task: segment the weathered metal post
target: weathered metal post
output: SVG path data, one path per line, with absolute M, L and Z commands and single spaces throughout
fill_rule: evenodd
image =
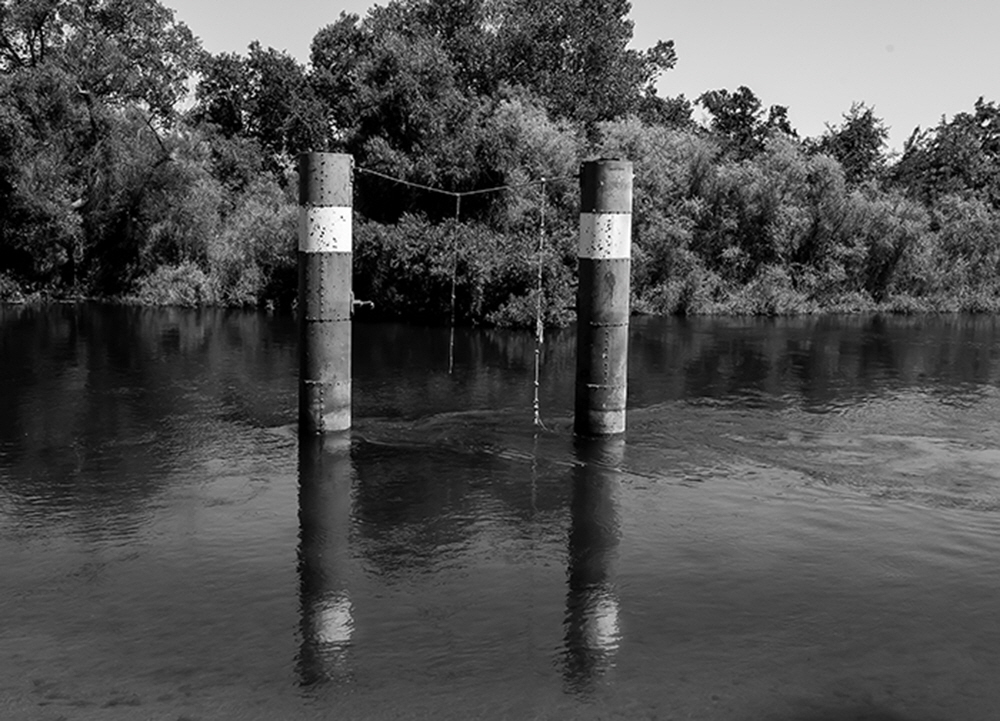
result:
M 298 242 L 300 347 L 299 424 L 301 434 L 312 434 L 348 430 L 351 426 L 351 360 L 353 159 L 349 154 L 302 153 L 299 158 L 299 225 Z
M 574 431 L 579 435 L 593 437 L 624 433 L 626 420 L 627 374 L 633 169 L 630 160 L 602 159 L 583 163 L 580 171 L 581 193 L 580 224 L 578 253 L 577 332 L 577 358 Z

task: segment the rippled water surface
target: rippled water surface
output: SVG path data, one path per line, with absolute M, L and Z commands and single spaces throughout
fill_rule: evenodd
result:
M 550 335 L 544 347 L 541 386 L 542 432 L 532 426 L 533 339 L 527 334 L 458 330 L 450 374 L 448 330 L 357 324 L 354 331 L 354 429 L 348 438 L 300 443 L 296 433 L 296 332 L 293 318 L 280 315 L 68 306 L 0 309 L 0 719 L 720 719 L 740 721 L 916 721 L 997 719 L 1000 657 L 1000 320 L 986 317 L 633 320 L 631 340 L 628 434 L 621 442 L 583 443 L 572 438 L 573 329 Z

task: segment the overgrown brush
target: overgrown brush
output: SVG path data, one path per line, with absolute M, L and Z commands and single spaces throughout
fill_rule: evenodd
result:
M 528 327 L 534 324 L 537 299 L 537 238 L 523 234 L 506 235 L 482 225 L 450 222 L 435 224 L 422 217 L 405 214 L 397 224 L 387 225 L 357 219 L 355 224 L 354 291 L 357 297 L 374 303 L 376 316 L 445 324 L 453 320 L 465 324 L 487 324 Z M 572 268 L 565 252 L 565 241 L 556 243 L 543 253 L 543 319 L 547 325 L 562 325 L 570 318 L 567 309 L 573 305 Z

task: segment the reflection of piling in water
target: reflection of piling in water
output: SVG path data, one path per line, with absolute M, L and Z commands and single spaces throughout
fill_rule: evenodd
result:
M 601 159 L 582 164 L 580 172 L 581 197 L 578 257 L 577 324 L 577 351 L 574 430 L 578 435 L 596 437 L 621 433 L 625 431 L 626 409 L 632 203 L 632 163 L 624 160 Z
M 568 689 L 574 693 L 587 692 L 607 670 L 613 667 L 620 639 L 619 604 L 615 586 L 615 564 L 620 536 L 618 497 L 620 486 L 619 471 L 624 449 L 624 440 L 620 439 L 577 439 L 577 464 L 574 468 L 569 541 L 567 607 L 565 621 L 565 656 L 564 677 Z
M 352 300 L 352 156 L 327 153 L 303 153 L 299 159 L 299 238 L 298 245 L 300 344 L 299 424 L 302 435 L 350 429 L 351 425 L 351 322 Z
M 298 559 L 300 586 L 302 643 L 297 666 L 301 685 L 310 685 L 324 681 L 345 678 L 348 672 L 348 655 L 354 629 L 353 611 L 346 581 L 349 556 L 349 539 L 352 505 L 352 469 L 349 438 L 328 435 L 316 437 L 302 436 L 300 440 L 299 465 L 299 503 L 300 541 Z

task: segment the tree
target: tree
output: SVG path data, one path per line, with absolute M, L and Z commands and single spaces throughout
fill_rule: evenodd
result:
M 508 83 L 525 86 L 545 99 L 547 107 L 557 116 L 580 121 L 587 126 L 636 113 L 643 97 L 653 94 L 656 77 L 677 63 L 673 41 L 660 41 L 645 51 L 630 49 L 633 25 L 628 16 L 631 6 L 627 0 L 510 0 L 497 32 L 498 54 L 497 70 Z
M 311 42 L 310 62 L 311 66 L 310 82 L 319 100 L 326 106 L 331 126 L 331 132 L 335 141 L 342 141 L 345 133 L 355 124 L 354 109 L 355 100 L 361 91 L 361 65 L 371 52 L 372 37 L 370 32 L 362 26 L 357 15 L 342 13 L 337 21 L 320 29 Z
M 676 97 L 662 97 L 657 94 L 654 86 L 641 99 L 636 114 L 641 120 L 650 125 L 660 125 L 675 128 L 689 128 L 693 126 L 693 121 L 692 117 L 693 109 L 691 102 L 682 94 Z
M 863 103 L 853 103 L 849 111 L 843 115 L 843 123 L 836 127 L 827 125 L 826 131 L 815 146 L 818 151 L 829 155 L 841 163 L 848 183 L 854 185 L 879 177 L 885 166 L 886 159 L 884 150 L 889 131 L 882 120 L 875 116 L 873 108 L 868 107 Z
M 972 113 L 964 112 L 956 114 L 949 123 L 943 119 L 934 130 L 923 132 L 917 129 L 904 147 L 903 154 L 893 171 L 893 181 L 926 203 L 933 203 L 943 195 L 956 194 L 981 200 L 996 210 L 1000 208 L 1000 108 L 993 102 L 986 102 L 982 97 L 977 100 Z
M 249 47 L 247 57 L 226 53 L 206 57 L 202 63 L 201 78 L 196 90 L 196 105 L 190 116 L 197 123 L 211 123 L 226 137 L 240 136 L 255 140 L 264 152 L 267 166 L 279 179 L 286 176 L 295 157 L 301 152 L 311 150 L 328 150 L 332 144 L 329 110 L 320 99 L 305 68 L 287 53 L 270 48 L 265 49 L 255 40 Z
M 25 68 L 34 67 L 45 61 L 48 49 L 58 32 L 58 19 L 56 11 L 56 4 L 48 0 L 23 0 L 19 2 L 4 0 L 0 3 L 0 73 L 8 74 Z
M 4 222 L 0 223 L 0 263 L 26 280 L 52 285 L 60 279 L 67 288 L 87 279 L 107 291 L 127 283 L 127 273 L 120 272 L 134 256 L 115 250 L 132 242 L 138 227 L 136 211 L 163 166 L 173 158 L 163 136 L 177 119 L 176 104 L 186 91 L 187 74 L 194 69 L 202 51 L 190 31 L 156 0 L 17 0 L 0 3 L 0 111 L 5 157 L 0 190 L 5 196 Z
M 329 144 L 326 114 L 308 81 L 305 68 L 286 53 L 270 48 L 264 50 L 256 41 L 250 45 L 247 62 L 250 90 L 248 117 L 248 134 L 256 138 L 278 163 L 280 158 L 288 163 L 301 152 L 309 150 L 326 150 Z
M 725 89 L 704 92 L 697 100 L 712 116 L 710 128 L 722 140 L 726 151 L 738 159 L 748 158 L 760 152 L 764 146 L 764 141 L 773 133 L 778 132 L 794 137 L 798 137 L 787 118 L 787 106 L 772 105 L 765 115 L 761 102 L 747 86 L 741 86 L 732 93 Z
M 497 71 L 498 51 L 494 29 L 499 18 L 499 4 L 488 0 L 427 0 L 413 5 L 418 25 L 428 29 L 438 39 L 455 66 L 456 83 L 463 92 L 470 95 L 492 95 L 498 89 L 501 78 Z
M 227 137 L 244 134 L 247 130 L 250 110 L 249 99 L 251 95 L 250 72 L 245 59 L 238 54 L 221 52 L 218 56 L 206 55 L 200 67 L 200 80 L 196 89 L 196 105 L 191 114 L 193 121 L 212 123 Z
M 52 64 L 75 78 L 82 94 L 119 106 L 137 102 L 160 120 L 169 121 L 179 99 L 185 95 L 187 78 L 196 67 L 201 51 L 196 39 L 185 25 L 174 20 L 173 12 L 154 0 L 5 0 L 0 6 L 0 73 L 9 73 Z
M 459 93 L 470 97 L 493 97 L 505 87 L 522 87 L 539 97 L 555 117 L 576 120 L 591 128 L 597 122 L 637 113 L 646 98 L 655 98 L 655 82 L 660 73 L 673 67 L 677 58 L 672 41 L 660 41 L 647 50 L 631 49 L 632 25 L 628 0 L 394 0 L 384 7 L 375 6 L 361 22 L 353 15 L 343 15 L 336 23 L 321 30 L 314 39 L 311 57 L 319 94 L 335 106 L 337 94 L 360 92 L 358 72 L 366 57 L 393 37 L 403 44 L 437 48 L 449 65 L 450 81 Z M 657 113 L 658 99 L 652 99 L 647 111 Z M 684 107 L 669 107 L 663 112 L 669 116 Z M 344 125 L 342 108 L 337 121 Z

